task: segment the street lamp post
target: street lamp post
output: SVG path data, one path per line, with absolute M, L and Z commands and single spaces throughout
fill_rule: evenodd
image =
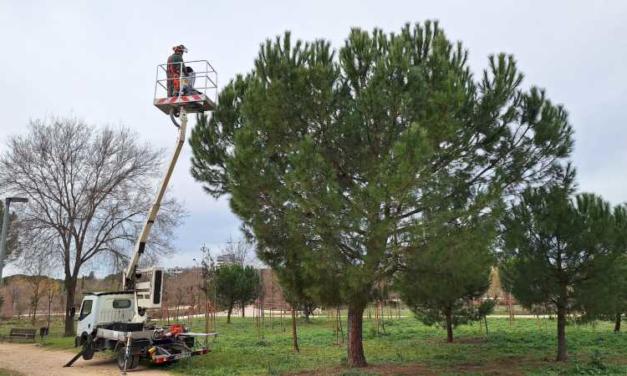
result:
M 28 199 L 19 197 L 6 197 L 5 200 L 5 204 L 3 217 L 2 230 L 0 242 L 0 286 L 3 282 L 2 275 L 4 264 L 4 259 L 6 254 L 7 242 L 7 237 L 9 226 L 9 211 L 11 202 L 22 203 L 28 202 Z

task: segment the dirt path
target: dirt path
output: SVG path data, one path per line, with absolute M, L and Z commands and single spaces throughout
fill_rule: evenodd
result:
M 75 354 L 71 352 L 44 349 L 38 346 L 30 344 L 22 344 L 0 343 L 0 368 L 17 371 L 29 376 L 47 376 L 70 375 L 103 376 L 119 376 L 120 372 L 114 359 L 106 358 L 99 359 L 95 358 L 89 361 L 84 361 L 82 358 L 75 362 L 71 368 L 63 368 L 63 365 L 69 361 Z M 141 366 L 136 369 L 128 372 L 128 376 L 142 376 L 146 375 L 163 376 L 170 376 L 170 374 L 164 370 L 147 369 L 146 367 Z

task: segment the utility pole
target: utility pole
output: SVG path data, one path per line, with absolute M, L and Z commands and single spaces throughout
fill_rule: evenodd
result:
M 5 200 L 4 212 L 3 216 L 2 231 L 0 242 L 0 286 L 3 282 L 2 273 L 4 265 L 4 260 L 6 253 L 8 232 L 10 215 L 9 216 L 10 208 L 10 203 L 12 202 L 25 203 L 29 200 L 25 198 L 15 197 L 6 197 Z

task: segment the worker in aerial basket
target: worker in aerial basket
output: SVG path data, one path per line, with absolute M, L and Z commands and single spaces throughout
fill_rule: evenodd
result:
M 181 73 L 184 69 L 183 58 L 183 53 L 187 52 L 187 48 L 183 44 L 173 47 L 174 53 L 170 55 L 167 61 L 167 81 L 168 97 L 177 96 L 179 95 L 181 87 L 180 86 L 180 79 Z

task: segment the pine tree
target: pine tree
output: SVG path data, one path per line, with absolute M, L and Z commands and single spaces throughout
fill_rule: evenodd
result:
M 244 266 L 237 264 L 226 264 L 218 267 L 215 271 L 215 286 L 218 302 L 222 306 L 227 309 L 227 323 L 230 323 L 232 311 L 235 306 L 240 305 L 244 310 L 245 306 L 253 302 L 257 296 L 259 289 L 260 281 L 256 270 L 251 266 Z
M 625 205 L 620 205 L 613 208 L 611 228 L 612 232 L 610 249 L 613 257 L 609 257 L 595 264 L 598 269 L 597 278 L 585 280 L 579 290 L 578 298 L 583 314 L 582 320 L 594 320 L 598 319 L 614 321 L 614 332 L 620 332 L 623 314 L 627 311 L 627 209 Z
M 594 281 L 599 281 L 603 274 L 603 266 L 611 262 L 612 214 L 608 203 L 594 194 L 579 194 L 572 198 L 574 171 L 567 167 L 561 179 L 554 184 L 538 188 L 530 188 L 523 193 L 521 201 L 505 217 L 503 222 L 504 236 L 503 244 L 507 260 L 501 267 L 504 285 L 523 306 L 530 308 L 536 305 L 550 307 L 557 316 L 557 361 L 567 361 L 566 326 L 567 314 L 578 310 L 583 302 L 593 298 L 584 286 Z
M 482 297 L 490 286 L 490 275 L 495 261 L 491 249 L 495 234 L 495 228 L 492 218 L 479 218 L 477 223 L 463 225 L 459 223 L 447 225 L 445 230 L 431 235 L 431 239 L 422 243 L 403 263 L 397 277 L 397 286 L 404 301 L 422 322 L 427 325 L 437 324 L 447 331 L 447 342 L 453 342 L 453 330 L 456 326 L 483 319 L 487 312 L 481 312 L 488 307 L 475 304 L 476 300 Z
M 613 215 L 614 233 L 612 247 L 615 258 L 604 274 L 608 280 L 605 285 L 606 291 L 605 299 L 601 299 L 607 304 L 604 310 L 609 319 L 614 320 L 614 332 L 618 333 L 621 329 L 622 316 L 627 312 L 627 206 L 624 204 L 614 208 Z
M 402 254 L 411 252 L 426 226 L 424 212 L 429 208 L 431 225 L 439 225 L 485 209 L 505 191 L 513 193 L 522 182 L 541 182 L 553 171 L 556 161 L 570 153 L 572 132 L 564 109 L 551 103 L 540 89 L 523 90 L 514 59 L 504 55 L 489 58 L 489 66 L 480 78 L 475 80 L 467 64 L 467 51 L 448 40 L 436 22 L 405 27 L 398 34 L 352 29 L 343 47 L 336 51 L 324 40 L 294 43 L 289 33 L 263 43 L 253 71 L 230 82 L 220 93 L 218 106 L 210 120 L 202 116 L 191 136 L 193 175 L 212 196 L 230 195 L 231 208 L 243 221 L 245 230 L 254 236 L 261 249 L 281 249 L 286 242 L 299 245 L 293 249 L 302 254 L 300 260 L 313 278 L 311 289 L 322 300 L 338 300 L 348 308 L 348 328 L 347 357 L 349 366 L 366 366 L 362 342 L 362 323 L 365 306 L 372 300 L 377 284 L 390 279 Z M 285 252 L 260 254 L 260 258 L 267 263 L 284 263 Z

